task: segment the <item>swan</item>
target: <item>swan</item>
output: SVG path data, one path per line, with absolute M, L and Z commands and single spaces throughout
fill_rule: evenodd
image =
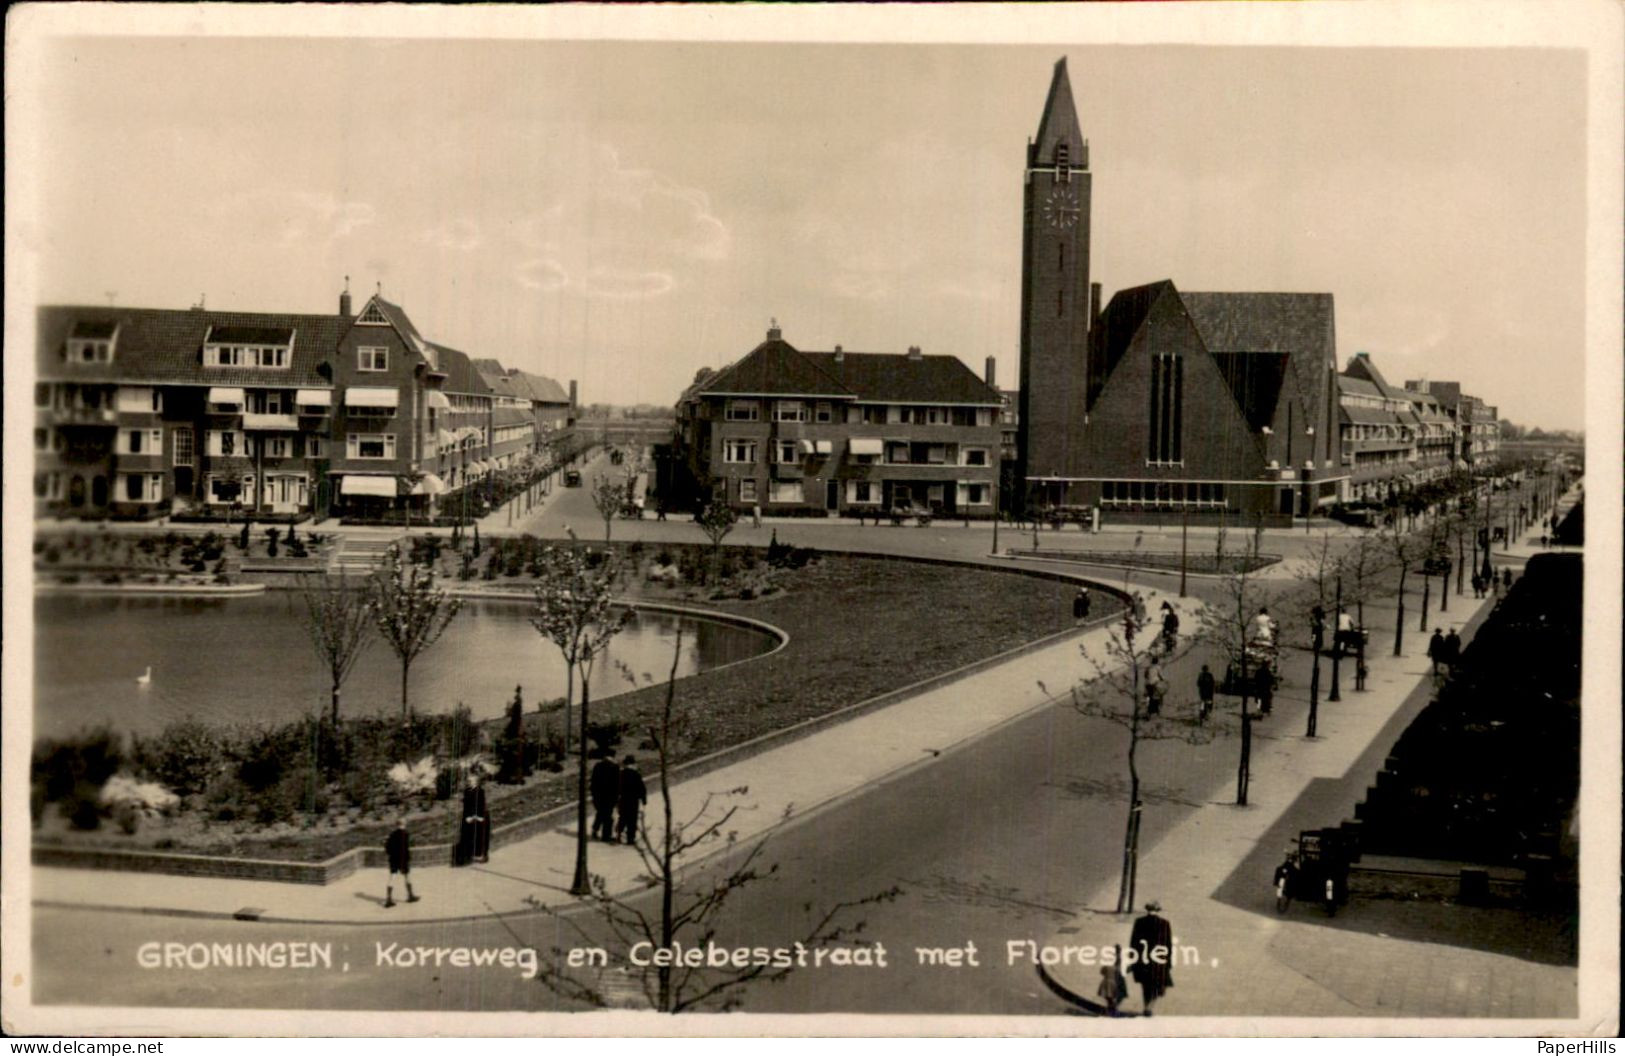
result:
M 152 667 L 148 665 L 143 674 L 137 677 L 136 682 L 140 685 L 150 685 L 152 678 Z

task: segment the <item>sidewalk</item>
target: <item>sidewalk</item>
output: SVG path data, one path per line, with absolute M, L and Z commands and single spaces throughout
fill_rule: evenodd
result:
M 1085 911 L 1049 939 L 1052 948 L 1127 944 L 1133 918 L 1154 898 L 1173 927 L 1175 945 L 1195 948 L 1198 963 L 1176 966 L 1173 986 L 1155 1007 L 1159 1016 L 1358 1016 L 1571 1017 L 1577 1013 L 1577 969 L 1456 946 L 1391 937 L 1386 931 L 1438 934 L 1403 918 L 1427 911 L 1407 904 L 1350 903 L 1336 920 L 1345 925 L 1361 914 L 1366 931 L 1333 925 L 1316 907 L 1293 904 L 1286 915 L 1276 915 L 1271 876 L 1293 834 L 1350 819 L 1393 742 L 1429 699 L 1427 662 L 1418 646 L 1405 658 L 1369 653 L 1368 692 L 1345 692 L 1340 703 L 1321 709 L 1316 740 L 1296 736 L 1254 738 L 1251 805 L 1234 807 L 1232 788 L 1223 788 L 1152 847 L 1141 849 L 1136 912 L 1116 915 L 1116 878 L 1089 894 Z M 1052 988 L 1076 1001 L 1098 1002 L 1099 960 L 1089 965 L 1056 964 L 1041 971 Z M 1452 622 L 1470 622 L 1495 600 L 1453 598 Z M 1517 542 L 1494 558 L 1520 558 L 1541 550 Z M 1124 1012 L 1137 1015 L 1143 1005 L 1133 980 Z M 1445 906 L 1446 913 L 1472 912 Z
M 1080 672 L 1079 643 L 1103 657 L 1110 626 L 1097 626 L 889 705 L 674 785 L 674 817 L 687 819 L 713 794 L 712 816 L 736 804 L 742 808 L 728 824 L 741 844 L 772 829 L 935 759 L 1009 721 L 1052 702 L 1039 683 L 1055 694 L 1067 690 Z M 368 868 L 327 886 L 40 867 L 31 870 L 35 904 L 295 922 L 394 923 L 499 915 L 569 904 L 575 857 L 574 817 L 563 826 L 496 850 L 489 864 L 458 868 L 419 860 L 411 874 L 420 902 L 382 909 L 386 872 Z M 633 848 L 592 842 L 589 851 L 590 870 L 604 877 L 611 892 L 632 893 L 649 884 Z M 1147 588 L 1139 588 L 1152 615 L 1166 599 L 1179 613 L 1183 629 L 1198 626 L 1197 603 Z M 652 788 L 646 818 L 656 842 L 661 814 L 658 792 Z M 719 795 L 742 786 L 750 790 L 744 797 Z

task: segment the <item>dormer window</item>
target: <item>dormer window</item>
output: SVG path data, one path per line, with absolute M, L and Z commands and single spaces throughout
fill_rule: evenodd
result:
M 225 326 L 211 329 L 204 342 L 203 363 L 204 367 L 234 367 L 254 369 L 287 369 L 290 365 L 295 331 L 289 328 Z
M 67 342 L 66 356 L 68 363 L 106 363 L 111 361 L 117 336 L 118 324 L 113 322 L 82 322 L 75 324 Z
M 389 321 L 380 308 L 376 300 L 370 302 L 357 321 L 359 325 L 389 325 Z

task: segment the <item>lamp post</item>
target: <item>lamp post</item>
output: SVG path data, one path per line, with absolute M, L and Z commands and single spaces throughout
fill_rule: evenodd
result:
M 1189 507 L 1182 505 L 1181 561 L 1180 566 L 1180 578 L 1179 595 L 1182 599 L 1187 596 L 1187 550 Z

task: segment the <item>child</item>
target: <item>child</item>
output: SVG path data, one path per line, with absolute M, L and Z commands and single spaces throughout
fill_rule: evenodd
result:
M 1101 980 L 1097 992 L 1109 1017 L 1117 1017 L 1120 1004 L 1128 995 L 1126 979 L 1119 967 L 1121 960 L 1121 946 L 1114 946 L 1114 957 L 1100 967 Z

